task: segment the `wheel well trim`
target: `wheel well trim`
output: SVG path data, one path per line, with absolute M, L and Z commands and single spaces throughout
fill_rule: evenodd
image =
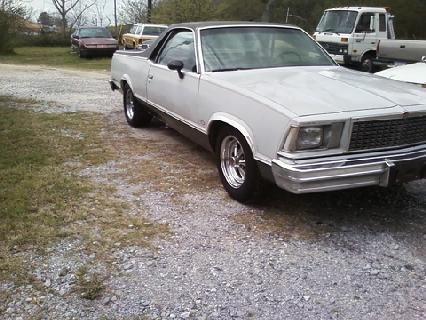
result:
M 131 90 L 134 92 L 132 83 L 130 77 L 126 74 L 124 74 L 120 80 L 120 87 L 123 92 L 124 90 L 124 84 L 127 83 Z
M 210 119 L 208 123 L 207 132 L 209 139 L 215 124 L 218 124 L 220 122 L 225 124 L 237 130 L 245 137 L 246 141 L 250 148 L 254 156 L 256 152 L 254 136 L 251 130 L 248 125 L 247 125 L 242 121 L 236 117 L 226 113 L 215 113 Z
M 362 61 L 366 55 L 371 54 L 374 56 L 376 56 L 377 53 L 376 50 L 368 49 L 366 51 L 365 50 L 361 56 L 361 63 Z

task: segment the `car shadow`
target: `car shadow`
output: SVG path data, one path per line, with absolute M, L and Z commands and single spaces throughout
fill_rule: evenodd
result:
M 373 234 L 386 233 L 407 238 L 412 242 L 422 243 L 425 232 L 426 212 L 426 181 L 421 181 L 390 188 L 369 187 L 322 193 L 304 194 L 292 194 L 271 185 L 266 186 L 262 195 L 255 204 L 249 205 L 259 213 L 266 227 L 272 233 L 283 237 L 300 238 L 315 238 L 322 235 L 333 233 L 364 232 L 364 234 Z
M 245 225 L 250 231 L 255 229 L 263 234 L 275 234 L 281 237 L 298 238 L 317 238 L 326 234 L 364 231 L 369 234 L 382 233 L 403 234 L 421 243 L 426 232 L 426 180 L 390 188 L 368 187 L 329 192 L 306 194 L 291 194 L 271 184 L 265 184 L 262 193 L 252 202 L 242 206 L 245 210 L 231 216 L 232 220 Z M 149 134 L 151 138 L 165 143 L 179 146 L 179 150 L 186 149 L 179 156 L 196 162 L 210 170 L 216 170 L 213 155 L 177 132 L 168 128 L 161 120 L 154 119 L 148 128 L 141 129 L 140 133 Z M 205 182 L 218 185 L 211 186 L 221 194 L 222 187 L 218 178 Z M 225 207 L 235 200 L 226 195 L 222 200 L 219 196 L 218 201 L 225 201 Z

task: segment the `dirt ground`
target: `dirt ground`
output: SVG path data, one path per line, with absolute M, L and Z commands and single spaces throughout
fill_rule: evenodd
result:
M 426 319 L 426 180 L 415 182 L 393 189 L 368 188 L 319 194 L 293 195 L 272 186 L 267 187 L 261 200 L 256 205 L 243 205 L 229 198 L 220 183 L 212 155 L 160 123 L 154 122 L 149 128 L 133 129 L 128 126 L 122 113 L 121 95 L 109 89 L 106 73 L 71 71 L 41 67 L 0 65 L 0 95 L 36 99 L 34 110 L 44 113 L 97 113 L 104 121 L 102 136 L 107 147 L 116 151 L 115 156 L 102 164 L 82 167 L 79 173 L 100 188 L 110 187 L 107 196 L 119 199 L 126 204 L 125 213 L 131 219 L 168 226 L 167 236 L 154 238 L 150 246 L 118 243 L 109 248 L 107 254 L 99 255 L 88 250 L 83 238 L 71 237 L 58 240 L 42 253 L 34 248 L 22 253 L 31 269 L 32 276 L 41 282 L 41 286 L 8 282 L 0 283 L 0 295 L 8 297 L 0 302 L 0 318 L 9 319 L 316 319 Z M 102 293 L 90 300 L 74 289 L 82 265 L 88 265 L 102 277 Z M 131 223 L 122 225 L 122 229 L 133 228 Z

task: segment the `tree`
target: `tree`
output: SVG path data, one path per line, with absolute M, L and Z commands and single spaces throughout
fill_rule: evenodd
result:
M 271 12 L 272 6 L 276 0 L 267 0 L 265 4 L 265 7 L 262 16 L 262 21 L 266 21 L 266 22 L 270 21 L 271 17 Z
M 209 20 L 215 19 L 215 0 L 159 0 L 154 4 L 152 11 L 152 20 L 157 23 L 165 23 L 167 24 L 174 23 Z
M 62 28 L 64 39 L 67 38 L 67 28 L 68 26 L 70 31 L 75 24 L 80 25 L 84 12 L 94 5 L 95 2 L 88 3 L 82 0 L 51 0 L 60 15 L 62 20 Z
M 94 2 L 95 14 L 94 24 L 98 26 L 104 26 L 105 22 L 105 20 L 108 20 L 110 24 L 110 22 L 109 18 L 105 16 L 105 14 L 106 0 L 98 0 Z
M 147 22 L 148 18 L 148 12 L 147 8 L 146 1 L 142 0 L 123 0 L 122 4 L 119 11 L 120 20 L 124 23 L 129 24 Z
M 21 1 L 17 0 L 0 0 L 0 53 L 9 53 L 13 52 L 14 41 L 18 32 L 22 29 L 25 20 L 26 10 L 23 5 Z

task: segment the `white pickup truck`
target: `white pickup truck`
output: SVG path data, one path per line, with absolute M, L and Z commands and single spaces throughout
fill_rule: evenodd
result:
M 295 193 L 318 192 L 375 185 L 383 186 L 426 177 L 426 90 L 420 87 L 350 70 L 339 66 L 308 34 L 299 28 L 286 25 L 247 23 L 202 22 L 171 26 L 145 51 L 118 51 L 113 55 L 110 86 L 123 93 L 124 114 L 130 126 L 147 126 L 154 115 L 170 126 L 213 152 L 221 181 L 227 192 L 237 201 L 247 201 L 255 195 L 263 178 L 286 190 Z
M 336 62 L 346 65 L 355 64 L 361 64 L 362 70 L 372 72 L 375 66 L 390 66 L 402 63 L 417 62 L 421 61 L 421 57 L 426 55 L 426 41 L 395 40 L 395 33 L 393 24 L 394 16 L 390 13 L 389 8 L 369 7 L 343 7 L 341 8 L 333 8 L 325 10 L 314 35 L 317 41 L 332 55 Z

